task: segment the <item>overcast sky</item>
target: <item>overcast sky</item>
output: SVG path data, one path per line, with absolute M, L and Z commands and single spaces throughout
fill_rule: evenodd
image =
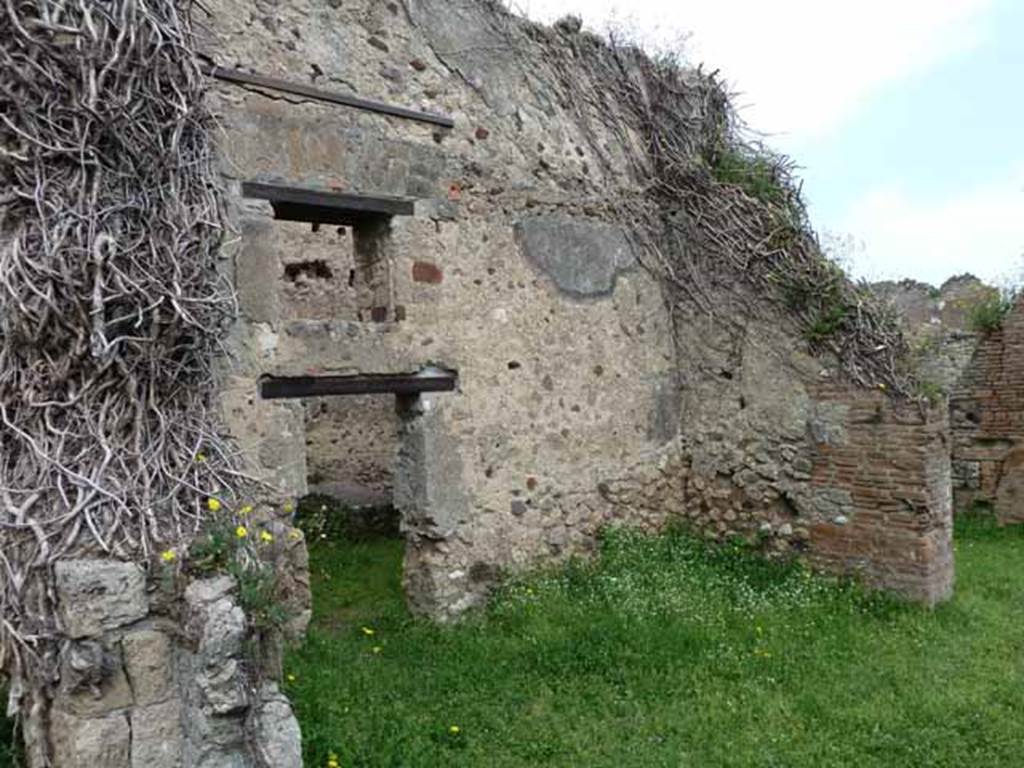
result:
M 793 157 L 801 167 L 813 222 L 820 232 L 853 237 L 852 270 L 871 279 L 910 277 L 936 284 L 967 271 L 993 282 L 1021 273 L 1024 246 L 1024 0 L 792 0 L 511 0 L 510 6 L 548 23 L 569 12 L 582 16 L 586 25 L 600 31 L 613 19 L 647 42 L 662 46 L 681 45 L 688 61 L 719 69 L 739 96 L 743 116 L 753 128 L 769 134 L 768 142 Z

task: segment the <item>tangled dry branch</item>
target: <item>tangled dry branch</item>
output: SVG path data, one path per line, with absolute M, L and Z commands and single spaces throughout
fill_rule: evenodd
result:
M 223 230 L 220 192 L 209 139 L 210 119 L 203 105 L 204 82 L 193 53 L 188 2 L 137 0 L 7 0 L 0 10 L 0 572 L 0 666 L 27 688 L 38 690 L 53 680 L 55 617 L 51 572 L 56 559 L 82 553 L 145 561 L 155 550 L 190 537 L 199 525 L 208 495 L 231 498 L 239 479 L 236 457 L 214 430 L 212 366 L 219 338 L 236 311 L 232 291 L 218 272 L 217 256 Z
M 631 170 L 628 189 L 620 190 L 616 204 L 625 225 L 639 240 L 646 265 L 666 281 L 677 307 L 685 305 L 713 315 L 716 301 L 707 284 L 715 279 L 739 281 L 784 307 L 803 331 L 812 352 L 832 356 L 847 379 L 863 387 L 882 388 L 896 396 L 913 397 L 916 386 L 908 366 L 909 350 L 894 312 L 865 285 L 856 284 L 824 254 L 809 222 L 791 161 L 753 140 L 733 110 L 731 96 L 715 77 L 681 65 L 672 57 L 651 57 L 635 46 L 578 32 L 578 24 L 571 24 L 552 53 L 565 59 L 551 70 L 561 76 L 566 104 L 573 105 L 581 126 L 597 124 L 627 152 Z M 578 73 L 583 66 L 593 87 L 581 88 Z M 593 141 L 590 148 L 600 157 L 607 155 L 603 142 Z

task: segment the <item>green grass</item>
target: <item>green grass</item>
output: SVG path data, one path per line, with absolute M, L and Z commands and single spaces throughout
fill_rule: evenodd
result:
M 18 747 L 13 721 L 7 719 L 3 716 L 7 706 L 7 689 L 0 684 L 0 768 L 16 768 L 21 765 L 21 751 Z
M 608 535 L 598 565 L 577 564 L 507 586 L 489 610 L 458 627 L 439 628 L 406 616 L 399 581 L 401 546 L 394 541 L 320 542 L 313 548 L 314 620 L 307 643 L 288 658 L 286 686 L 303 725 L 307 766 L 324 766 L 333 750 L 344 768 L 379 766 L 886 766 L 1020 766 L 1024 758 L 1024 533 L 969 519 L 958 527 L 958 594 L 935 612 L 862 593 L 854 587 L 815 577 L 795 566 L 769 565 L 738 548 L 714 551 L 679 533 L 650 539 L 623 531 Z

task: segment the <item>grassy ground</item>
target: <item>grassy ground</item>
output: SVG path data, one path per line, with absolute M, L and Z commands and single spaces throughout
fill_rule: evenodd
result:
M 792 567 L 770 566 L 736 549 L 713 552 L 680 534 L 650 539 L 619 532 L 608 538 L 600 565 L 572 567 L 511 585 L 488 612 L 457 628 L 440 628 L 410 619 L 403 609 L 399 581 L 401 548 L 397 541 L 319 542 L 313 551 L 315 614 L 309 640 L 289 657 L 287 690 L 295 701 L 306 741 L 307 766 L 325 766 L 333 751 L 343 768 L 378 766 L 652 766 L 972 766 L 1021 766 L 1024 754 L 1024 532 L 968 520 L 958 529 L 958 591 L 955 600 L 932 612 L 860 593 Z
M 6 691 L 0 688 L 0 768 L 16 768 L 20 763 L 20 753 L 16 748 L 12 722 L 5 719 L 3 715 L 6 709 Z

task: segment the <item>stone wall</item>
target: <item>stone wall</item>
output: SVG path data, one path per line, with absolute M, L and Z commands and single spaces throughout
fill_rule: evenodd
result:
M 46 738 L 55 768 L 86 765 L 108 768 L 214 768 L 255 765 L 301 767 L 300 733 L 288 702 L 270 677 L 259 682 L 248 641 L 252 638 L 251 628 L 239 603 L 234 578 L 223 576 L 183 581 L 169 570 L 150 576 L 135 563 L 106 560 L 65 560 L 56 564 L 56 589 L 66 638 L 60 649 L 60 679 L 47 712 L 29 711 L 25 723 L 26 751 L 31 766 L 45 766 L 41 741 Z
M 952 278 L 937 289 L 914 281 L 875 284 L 875 288 L 890 298 L 900 313 L 915 350 L 919 373 L 924 383 L 950 395 L 952 481 L 954 494 L 954 511 L 965 512 L 978 502 L 992 506 L 1002 521 L 1024 521 L 1024 505 L 1021 448 L 1024 440 L 1024 399 L 1021 394 L 1024 348 L 1021 338 L 1022 310 L 1019 306 L 1008 316 L 1003 329 L 988 334 L 970 329 L 970 310 L 982 300 L 991 300 L 998 291 L 969 275 Z
M 863 393 L 841 386 L 834 361 L 809 357 L 801 332 L 779 307 L 744 289 L 742 276 L 708 263 L 703 278 L 714 313 L 669 308 L 662 282 L 642 267 L 630 233 L 617 221 L 615 200 L 636 190 L 622 136 L 578 119 L 548 55 L 578 32 L 530 26 L 478 0 L 333 3 L 308 0 L 281 5 L 217 0 L 209 26 L 208 52 L 218 63 L 451 114 L 456 124 L 452 130 L 220 83 L 211 96 L 224 125 L 223 159 L 241 238 L 232 258 L 244 317 L 232 339 L 234 359 L 224 378 L 228 416 L 256 471 L 270 478 L 280 496 L 301 495 L 307 489 L 307 443 L 321 441 L 295 404 L 258 400 L 257 383 L 262 375 L 411 373 L 431 365 L 458 372 L 458 390 L 401 401 L 394 497 L 404 517 L 406 590 L 413 609 L 446 620 L 481 602 L 501 572 L 591 550 L 601 527 L 619 521 L 654 529 L 679 518 L 711 536 L 761 538 L 773 551 L 806 553 L 824 566 L 863 573 L 871 582 L 931 602 L 950 592 L 948 469 L 934 455 L 944 424 L 931 413 L 914 421 L 881 393 Z M 414 198 L 415 214 L 351 233 L 356 261 L 364 260 L 348 296 L 313 306 L 290 305 L 288 264 L 304 261 L 310 233 L 282 227 L 266 204 L 242 198 L 239 182 L 247 180 Z M 885 426 L 859 420 L 865 396 Z M 580 70 L 577 88 L 602 88 Z M 876 494 L 863 489 L 864 477 L 881 486 Z
M 1006 318 L 1001 329 L 986 334 L 979 344 L 964 375 L 951 397 L 951 420 L 953 435 L 953 472 L 957 509 L 966 509 L 976 502 L 991 503 L 1000 518 L 1006 521 L 1024 522 L 1024 301 L 1020 301 Z
M 359 395 L 348 397 L 316 398 L 306 402 L 305 438 L 309 491 L 329 495 L 348 505 L 383 507 L 393 504 L 394 471 L 398 450 L 399 421 L 393 395 Z

